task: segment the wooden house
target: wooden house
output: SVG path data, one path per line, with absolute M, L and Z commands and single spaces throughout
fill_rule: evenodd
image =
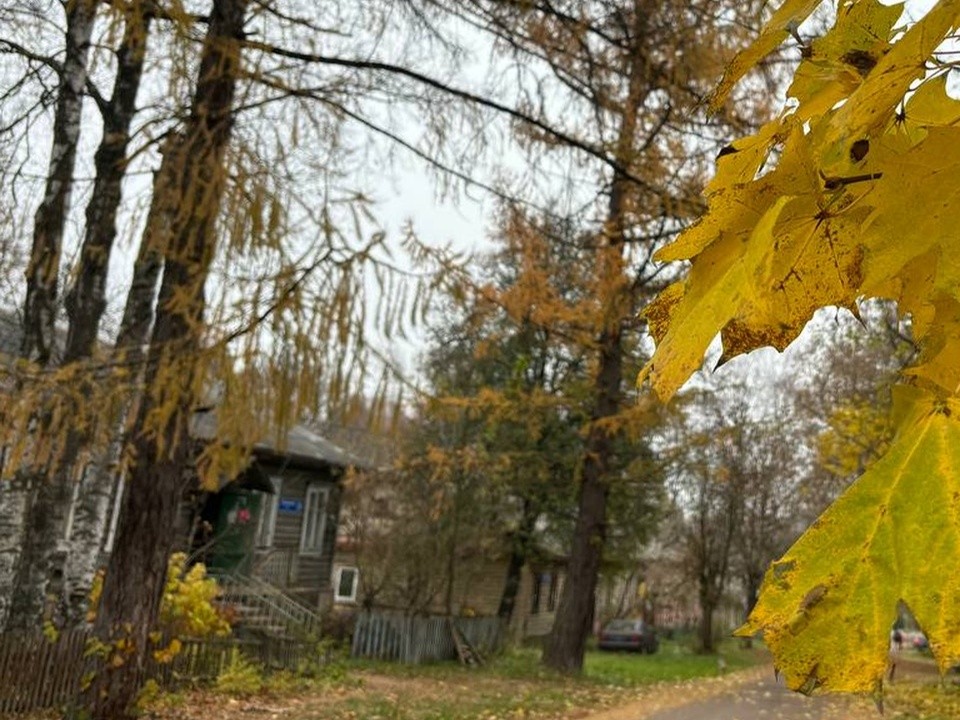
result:
M 340 508 L 341 480 L 348 467 L 363 463 L 306 427 L 298 425 L 289 430 L 282 443 L 264 441 L 253 446 L 251 464 L 235 478 L 225 478 L 218 490 L 209 493 L 193 483 L 181 506 L 176 532 L 178 549 L 186 552 L 193 562 L 205 562 L 210 573 L 231 581 L 253 579 L 267 584 L 313 609 L 325 609 L 332 603 L 331 574 Z M 196 414 L 190 432 L 199 443 L 215 439 L 216 419 L 212 412 Z M 103 546 L 108 553 L 111 548 L 123 483 L 119 484 L 113 500 L 112 522 Z

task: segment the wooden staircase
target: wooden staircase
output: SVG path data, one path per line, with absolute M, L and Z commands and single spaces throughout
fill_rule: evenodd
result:
M 279 638 L 303 640 L 319 638 L 321 627 L 321 618 L 315 611 L 271 584 L 259 579 L 234 573 L 217 576 L 222 588 L 219 603 L 229 607 L 236 615 L 235 628 L 238 632 Z

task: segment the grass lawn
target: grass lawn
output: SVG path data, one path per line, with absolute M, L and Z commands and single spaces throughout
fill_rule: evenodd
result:
M 250 713 L 282 714 L 285 719 L 306 720 L 509 720 L 583 717 L 637 699 L 643 688 L 651 688 L 654 683 L 716 676 L 766 660 L 763 650 L 743 651 L 732 641 L 722 647 L 722 663 L 717 656 L 699 656 L 672 642 L 663 642 L 660 652 L 653 656 L 589 651 L 583 676 L 569 678 L 544 669 L 539 662 L 539 649 L 520 649 L 507 652 L 478 669 L 465 668 L 454 662 L 409 666 L 391 663 L 348 661 L 334 669 L 329 677 L 310 681 L 265 682 L 260 688 L 245 681 L 248 692 L 234 695 L 204 691 L 163 699 L 151 711 L 154 716 L 192 720 L 249 717 Z
M 743 649 L 736 640 L 727 640 L 721 643 L 719 652 L 715 655 L 698 655 L 684 644 L 673 641 L 662 641 L 659 652 L 653 655 L 589 650 L 586 655 L 583 676 L 574 679 L 563 677 L 544 668 L 540 663 L 540 650 L 532 648 L 515 649 L 495 658 L 479 672 L 487 676 L 530 681 L 572 683 L 585 686 L 600 685 L 627 688 L 663 681 L 676 681 L 701 677 L 713 677 L 763 662 L 769 657 L 762 649 Z M 355 662 L 352 666 L 394 676 L 448 678 L 474 674 L 479 671 L 464 668 L 455 663 L 441 663 L 429 665 L 413 666 L 388 663 Z
M 309 680 L 280 675 L 264 681 L 249 668 L 219 689 L 206 689 L 175 695 L 161 695 L 147 713 L 158 720 L 539 720 L 585 718 L 602 711 L 631 705 L 653 710 L 670 701 L 704 699 L 728 690 L 738 679 L 732 672 L 768 661 L 764 649 L 742 650 L 735 641 L 724 642 L 717 656 L 699 656 L 679 644 L 664 641 L 658 654 L 651 656 L 589 651 L 583 675 L 572 679 L 546 670 L 539 664 L 539 650 L 515 649 L 474 670 L 452 662 L 413 666 L 376 662 L 345 661 L 326 669 L 323 676 Z M 903 683 L 888 687 L 886 717 L 901 720 L 957 720 L 960 716 L 960 688 Z M 622 717 L 637 718 L 635 708 Z

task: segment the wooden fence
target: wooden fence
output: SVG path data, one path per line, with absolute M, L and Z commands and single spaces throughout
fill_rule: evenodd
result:
M 373 611 L 360 613 L 356 620 L 351 648 L 351 657 L 390 660 L 411 664 L 457 658 L 457 652 L 452 633 L 452 623 L 469 643 L 482 654 L 487 655 L 500 649 L 503 637 L 503 626 L 501 620 L 495 617 L 471 618 L 439 616 L 413 616 L 396 612 Z
M 61 706 L 74 700 L 79 695 L 81 678 L 87 668 L 86 651 L 91 635 L 85 630 L 63 632 L 55 642 L 41 635 L 0 635 L 0 713 L 18 713 Z M 182 650 L 170 662 L 160 663 L 151 656 L 144 670 L 144 679 L 153 679 L 164 688 L 173 688 L 185 682 L 214 681 L 239 653 L 268 670 L 286 669 L 299 670 L 308 662 L 327 662 L 330 655 L 318 656 L 317 645 L 280 639 L 247 640 L 224 638 L 204 640 L 182 640 Z

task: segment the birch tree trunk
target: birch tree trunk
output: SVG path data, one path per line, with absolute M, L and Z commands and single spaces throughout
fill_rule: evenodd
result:
M 116 222 L 126 168 L 126 156 L 144 62 L 149 21 L 145 9 L 136 3 L 127 7 L 123 38 L 117 53 L 118 64 L 112 96 L 103 108 L 103 137 L 94 158 L 96 176 L 92 196 L 86 210 L 86 225 L 75 282 L 65 298 L 69 324 L 62 365 L 78 365 L 76 400 L 78 413 L 100 412 L 104 403 L 95 400 L 97 384 L 104 381 L 92 362 L 105 305 L 107 267 L 117 233 Z M 85 473 L 88 480 L 80 496 L 74 491 L 82 470 L 77 461 L 98 443 L 106 442 L 107 433 L 97 431 L 109 418 L 87 418 L 68 427 L 61 452 L 46 476 L 32 479 L 36 485 L 24 529 L 21 555 L 15 579 L 8 626 L 19 630 L 37 626 L 42 617 L 62 626 L 67 616 L 68 580 L 71 549 L 66 527 L 75 497 L 82 500 L 84 508 L 105 516 L 104 490 L 102 478 L 92 472 Z
M 171 135 L 161 148 L 161 165 L 154 178 L 152 201 L 138 255 L 134 263 L 133 275 L 116 344 L 117 358 L 125 367 L 133 385 L 111 422 L 111 441 L 107 449 L 93 455 L 90 483 L 80 497 L 70 544 L 67 620 L 68 624 L 78 624 L 85 618 L 93 580 L 100 566 L 104 540 L 109 529 L 111 502 L 117 483 L 125 482 L 118 470 L 126 429 L 127 419 L 138 402 L 146 346 L 153 325 L 158 286 L 163 266 L 162 249 L 169 240 L 173 211 L 168 205 L 175 182 L 177 155 L 176 150 L 183 140 L 179 135 Z
M 98 4 L 97 0 L 78 0 L 66 4 L 65 54 L 60 74 L 54 121 L 51 151 L 44 194 L 35 214 L 31 252 L 26 275 L 26 292 L 23 309 L 23 330 L 19 354 L 24 359 L 45 367 L 52 359 L 58 292 L 58 280 L 64 231 L 74 183 L 74 170 L 80 133 L 83 96 L 87 80 L 87 68 L 90 44 Z M 49 469 L 45 464 L 23 468 L 4 484 L 0 506 L 0 587 L 0 617 L 5 625 L 10 623 L 18 603 L 14 600 L 14 588 L 19 584 L 17 576 L 24 564 L 21 560 L 25 532 L 29 532 L 36 519 L 27 517 Z
M 198 362 L 205 305 L 204 287 L 216 246 L 215 226 L 225 184 L 224 155 L 230 138 L 233 104 L 240 61 L 240 44 L 248 0 L 214 0 L 201 58 L 196 89 L 182 147 L 177 155 L 179 171 L 174 204 L 177 210 L 165 256 L 165 264 L 145 372 L 145 389 L 131 433 L 133 459 L 115 544 L 108 568 L 93 632 L 110 652 L 83 695 L 83 713 L 94 720 L 113 720 L 130 715 L 142 676 L 141 670 L 151 648 L 149 636 L 156 623 L 178 507 L 184 488 L 185 471 L 191 455 L 189 432 L 190 415 L 199 394 Z
M 52 147 L 45 193 L 35 215 L 32 248 L 26 276 L 26 297 L 24 305 L 24 331 L 21 344 L 21 356 L 44 366 L 49 362 L 53 348 L 53 332 L 57 309 L 58 281 L 65 222 L 69 210 L 74 181 L 74 169 L 81 126 L 82 101 L 87 79 L 87 67 L 91 37 L 96 16 L 97 0 L 77 0 L 67 3 L 65 51 L 55 112 Z

